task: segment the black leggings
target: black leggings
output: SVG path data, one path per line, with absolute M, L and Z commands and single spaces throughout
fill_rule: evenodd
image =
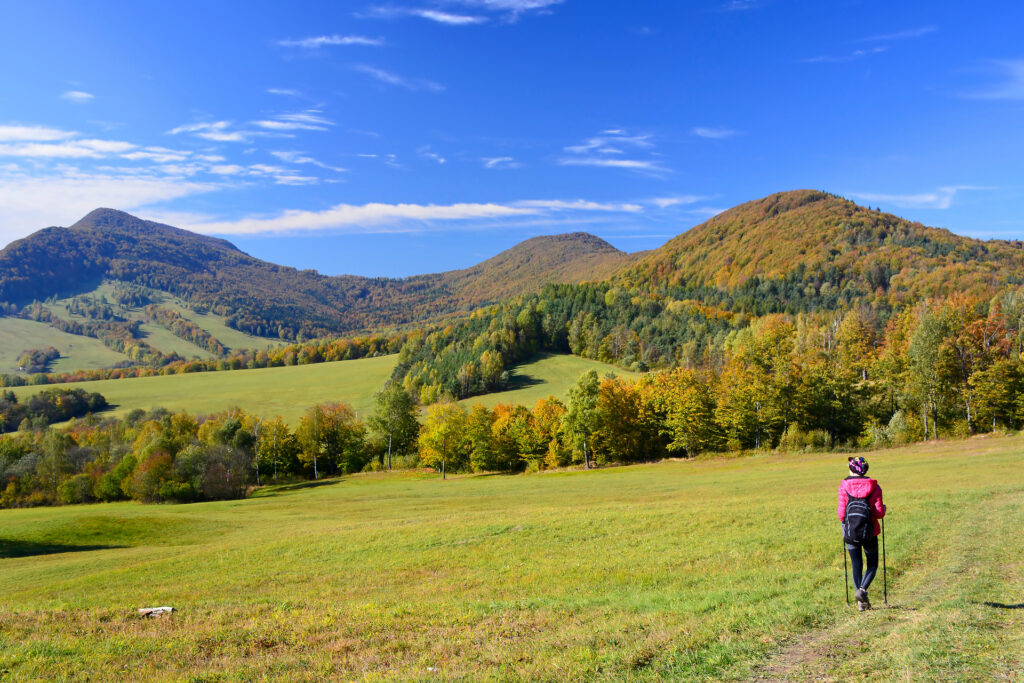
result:
M 878 536 L 873 536 L 861 545 L 847 545 L 851 560 L 854 584 L 855 588 L 860 588 L 867 590 L 876 575 L 878 564 Z M 861 547 L 863 549 L 867 565 L 867 572 L 862 575 L 862 568 Z

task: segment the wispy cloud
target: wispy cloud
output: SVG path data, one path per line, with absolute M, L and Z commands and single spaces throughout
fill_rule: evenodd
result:
M 291 150 L 280 150 L 270 152 L 273 156 L 287 163 L 298 164 L 308 164 L 337 172 L 347 172 L 346 168 L 327 164 L 316 159 L 302 152 Z
M 1003 100 L 1024 100 L 1024 59 L 1017 60 L 997 60 L 987 63 L 982 70 L 995 76 L 995 81 L 978 89 L 962 93 L 963 97 L 974 99 Z
M 667 170 L 657 162 L 644 160 L 620 159 L 615 159 L 595 157 L 573 157 L 559 159 L 559 165 L 568 166 L 588 166 L 626 169 L 630 170 L 663 172 Z
M 385 45 L 384 39 L 355 35 L 336 35 L 323 35 L 294 40 L 290 39 L 277 41 L 278 45 L 286 47 L 296 47 L 306 49 L 316 49 L 331 46 L 370 46 L 377 47 Z
M 269 130 L 280 131 L 308 130 L 321 131 L 327 130 L 329 126 L 333 126 L 334 122 L 326 118 L 320 110 L 307 110 L 302 112 L 277 115 L 271 119 L 252 121 L 253 125 Z
M 628 202 L 596 202 L 584 199 L 545 199 L 516 201 L 504 203 L 478 203 L 468 202 L 443 205 L 406 203 L 339 204 L 323 211 L 291 210 L 268 216 L 253 216 L 232 220 L 195 220 L 182 226 L 201 233 L 227 235 L 341 231 L 357 233 L 388 232 L 418 232 L 434 230 L 448 230 L 459 226 L 477 228 L 508 227 L 510 221 L 516 225 L 557 220 L 559 216 L 572 217 L 578 223 L 587 222 L 586 215 L 604 213 L 634 215 L 643 211 L 643 204 Z
M 232 123 L 228 121 L 212 121 L 181 125 L 167 132 L 172 135 L 188 133 L 207 140 L 218 142 L 244 142 L 248 140 L 251 134 L 247 132 L 238 130 L 228 130 Z
M 763 4 L 762 0 L 729 0 L 720 7 L 723 11 L 743 11 L 755 9 L 759 7 Z
M 118 141 L 91 139 L 80 139 L 55 142 L 22 142 L 10 144 L 0 144 L 0 156 L 19 157 L 42 159 L 51 158 L 99 158 L 129 151 L 137 147 L 130 143 Z
M 525 200 L 516 202 L 514 206 L 530 208 L 564 211 L 568 210 L 575 211 L 593 211 L 604 212 L 635 213 L 643 211 L 643 206 L 635 203 L 615 203 L 597 202 L 580 199 L 575 200 Z
M 270 88 L 265 92 L 272 94 L 281 96 L 294 97 L 302 97 L 304 94 L 300 91 L 292 89 L 274 88 Z
M 363 17 L 394 19 L 404 17 L 416 17 L 451 26 L 466 26 L 482 24 L 493 20 L 514 23 L 527 13 L 549 13 L 554 6 L 561 4 L 565 0 L 446 0 L 447 5 L 461 7 L 468 11 L 459 12 L 431 7 L 400 5 L 376 5 L 363 12 L 357 13 L 356 16 Z
M 216 184 L 189 181 L 185 178 L 152 174 L 85 172 L 74 169 L 60 169 L 41 175 L 31 175 L 14 172 L 0 173 L 0 245 L 24 236 L 40 228 L 51 225 L 69 225 L 98 206 L 111 206 L 130 211 L 157 203 L 181 198 L 218 189 Z
M 707 199 L 707 197 L 696 195 L 675 195 L 677 196 L 658 197 L 652 198 L 647 201 L 661 209 L 666 209 L 675 206 L 693 204 Z
M 62 140 L 77 136 L 76 132 L 40 126 L 28 125 L 0 125 L 0 142 L 45 141 Z
M 487 22 L 489 18 L 480 16 L 457 14 L 437 10 L 427 9 L 410 9 L 409 14 L 447 25 L 458 26 L 478 24 Z
M 481 159 L 485 168 L 490 169 L 509 169 L 520 168 L 521 164 L 515 161 L 514 157 L 506 156 L 501 157 L 486 157 Z
M 983 190 L 992 189 L 986 187 L 966 185 L 940 187 L 934 191 L 912 194 L 860 193 L 848 193 L 853 197 L 863 201 L 894 205 L 903 208 L 928 209 L 947 209 L 951 207 L 958 192 L 962 191 Z
M 398 204 L 371 203 L 362 205 L 339 204 L 324 211 L 289 210 L 271 217 L 253 217 L 232 221 L 215 221 L 187 226 L 192 230 L 206 234 L 249 234 L 295 232 L 309 232 L 340 229 L 352 229 L 356 231 L 370 231 L 381 226 L 408 222 L 455 221 L 528 215 L 536 212 L 530 209 L 490 203 L 462 203 L 446 205 Z
M 938 30 L 937 26 L 924 26 L 905 30 L 891 33 L 868 36 L 861 39 L 857 42 L 886 42 L 909 39 L 925 36 Z
M 644 155 L 655 146 L 651 136 L 631 134 L 623 129 L 606 129 L 596 136 L 586 139 L 582 143 L 565 147 L 566 155 L 557 160 L 558 164 L 564 166 L 585 166 L 622 169 L 654 175 L 660 175 L 671 171 L 658 160 L 650 158 L 628 158 L 627 151 L 635 157 L 638 153 Z
M 840 55 L 822 55 L 798 60 L 804 63 L 839 63 L 857 60 L 887 51 L 887 46 L 877 46 L 870 48 L 854 50 L 848 53 Z
M 444 86 L 435 82 L 423 79 L 411 78 L 406 77 L 375 67 L 367 65 L 356 65 L 354 68 L 358 71 L 367 75 L 382 83 L 403 88 L 414 91 L 423 91 L 440 92 L 444 90 Z
M 732 129 L 721 127 L 695 127 L 691 129 L 691 133 L 699 137 L 711 139 L 722 139 L 731 137 L 737 134 L 737 131 Z
M 93 100 L 95 96 L 92 94 L 87 92 L 75 90 L 70 90 L 61 94 L 60 98 L 77 103 L 85 103 Z
M 418 154 L 422 157 L 435 162 L 440 165 L 446 164 L 446 159 L 442 156 L 432 151 L 431 150 L 430 146 L 425 146 L 418 149 Z

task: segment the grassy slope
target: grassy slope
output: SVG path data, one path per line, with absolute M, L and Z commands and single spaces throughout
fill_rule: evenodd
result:
M 122 504 L 0 511 L 0 633 L 0 668 L 17 678 L 119 676 L 251 678 L 536 679 L 850 679 L 867 670 L 873 680 L 988 680 L 1010 676 L 1024 664 L 1024 610 L 987 605 L 1020 603 L 1024 481 L 1020 436 L 911 447 L 868 456 L 887 493 L 890 608 L 860 615 L 843 604 L 841 550 L 834 513 L 835 488 L 845 468 L 841 454 L 679 462 L 597 471 L 511 477 L 358 476 L 305 488 L 283 487 L 244 501 L 175 506 Z M 173 604 L 180 612 L 158 621 L 136 618 L 136 607 Z M 880 606 L 881 577 L 872 597 Z
M 308 407 L 318 402 L 344 401 L 352 404 L 361 416 L 372 409 L 374 393 L 380 389 L 390 375 L 397 361 L 397 355 L 375 358 L 311 365 L 125 379 L 75 383 L 66 386 L 99 392 L 118 408 L 113 413 L 122 415 L 135 408 L 148 409 L 161 406 L 173 410 L 186 410 L 195 414 L 207 414 L 238 406 L 264 417 L 283 416 L 294 425 Z M 14 389 L 20 400 L 38 391 L 42 387 L 22 387 Z
M 62 357 L 52 365 L 52 369 L 58 372 L 73 371 L 80 368 L 96 368 L 112 366 L 118 362 L 128 360 L 127 357 L 106 347 L 97 339 L 64 333 L 46 324 L 33 321 L 2 317 L 0 321 L 0 373 L 16 372 L 16 359 L 24 350 L 54 346 L 61 351 Z
M 113 414 L 123 415 L 133 408 L 163 407 L 195 413 L 208 413 L 239 406 L 265 417 L 281 415 L 294 425 L 307 407 L 317 402 L 337 400 L 351 403 L 362 416 L 373 408 L 373 396 L 384 384 L 397 362 L 397 355 L 379 358 L 289 367 L 74 383 L 66 386 L 99 392 L 118 407 Z M 520 403 L 532 408 L 538 399 L 553 394 L 564 399 L 569 388 L 583 372 L 594 368 L 602 376 L 609 371 L 632 379 L 638 375 L 606 364 L 570 356 L 544 356 L 518 367 L 514 375 L 521 388 L 468 399 L 463 402 L 467 407 L 478 402 L 491 406 L 500 403 Z M 32 386 L 13 389 L 21 400 L 45 388 Z
M 629 379 L 637 379 L 641 374 L 619 368 L 615 366 L 570 355 L 543 355 L 532 361 L 515 367 L 511 373 L 512 389 L 466 399 L 461 402 L 466 408 L 478 403 L 491 407 L 500 403 L 511 404 L 521 404 L 532 408 L 538 400 L 553 394 L 562 400 L 566 400 L 569 388 L 576 382 L 580 375 L 592 369 L 601 377 L 609 373 Z
M 26 349 L 54 346 L 61 350 L 62 358 L 53 365 L 53 372 L 72 372 L 76 370 L 109 367 L 129 358 L 104 346 L 99 340 L 61 332 L 44 324 L 12 318 L 0 318 L 0 372 L 13 372 L 16 368 L 14 363 L 18 355 Z M 250 335 L 228 327 L 222 317 L 212 314 L 199 314 L 186 308 L 181 300 L 169 295 L 161 295 L 160 305 L 177 311 L 217 338 L 230 349 L 260 349 L 282 344 L 280 340 L 267 339 Z M 197 356 L 205 359 L 214 357 L 210 353 L 190 342 L 177 337 L 157 323 L 147 321 L 141 326 L 144 341 L 164 353 L 176 352 L 186 358 Z M 46 306 L 63 319 L 83 321 L 87 319 L 68 313 L 66 298 Z M 103 284 L 84 295 L 97 297 L 104 296 L 111 302 L 112 284 Z M 126 317 L 148 320 L 141 309 L 124 309 L 116 307 Z

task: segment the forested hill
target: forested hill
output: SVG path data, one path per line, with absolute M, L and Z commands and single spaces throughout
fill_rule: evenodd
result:
M 667 292 L 678 298 L 694 298 L 755 313 L 846 307 L 859 302 L 893 310 L 919 299 L 956 293 L 985 297 L 1006 286 L 1024 283 L 1024 245 L 1020 241 L 976 240 L 863 207 L 837 196 L 809 189 L 776 194 L 737 206 L 676 237 L 647 256 L 617 280 L 631 288 Z
M 0 301 L 21 305 L 55 295 L 65 296 L 90 290 L 103 278 L 131 282 L 178 295 L 195 306 L 211 310 L 228 318 L 229 324 L 254 335 L 288 338 L 321 336 L 412 323 L 468 310 L 513 295 L 538 291 L 548 282 L 569 283 L 604 279 L 637 260 L 596 237 L 584 233 L 534 238 L 470 269 L 398 279 L 346 276 L 330 277 L 265 262 L 245 254 L 229 242 L 142 219 L 111 209 L 97 209 L 69 228 L 49 227 L 0 250 Z

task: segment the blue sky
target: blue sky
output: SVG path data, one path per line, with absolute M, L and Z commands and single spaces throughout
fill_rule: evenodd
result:
M 584 230 L 628 251 L 653 248 L 725 208 L 781 190 L 819 188 L 931 225 L 978 237 L 1024 238 L 1024 9 L 1020 3 L 738 0 L 619 2 L 592 0 L 398 0 L 391 2 L 189 2 L 159 3 L 4 2 L 0 35 L 0 245 L 49 225 L 67 225 L 100 205 L 230 239 L 256 257 L 331 274 L 402 275 L 465 267 L 533 235 Z

